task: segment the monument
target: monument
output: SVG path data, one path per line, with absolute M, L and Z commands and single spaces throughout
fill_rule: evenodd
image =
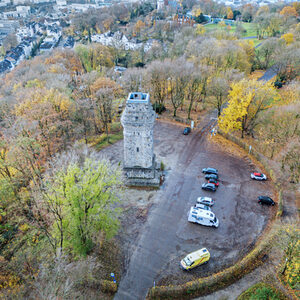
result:
M 153 151 L 153 129 L 156 117 L 155 113 L 150 102 L 149 94 L 137 92 L 129 93 L 126 103 L 126 106 L 121 118 L 121 122 L 123 127 L 124 143 L 124 164 L 123 166 L 126 179 L 126 184 L 130 186 L 159 186 L 161 173 L 155 160 L 155 155 Z

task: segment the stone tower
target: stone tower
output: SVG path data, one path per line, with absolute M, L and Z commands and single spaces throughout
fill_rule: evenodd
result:
M 153 151 L 153 129 L 156 117 L 155 113 L 150 102 L 149 94 L 137 92 L 133 93 L 130 93 L 126 102 L 126 106 L 121 118 L 121 122 L 124 129 L 123 131 L 124 135 L 124 169 L 128 185 L 139 186 L 159 186 L 160 173 L 157 168 Z

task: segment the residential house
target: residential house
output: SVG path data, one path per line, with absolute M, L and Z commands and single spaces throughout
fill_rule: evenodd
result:
M 3 74 L 9 72 L 12 68 L 13 70 L 13 66 L 11 62 L 5 59 L 2 61 L 0 61 L 0 74 Z

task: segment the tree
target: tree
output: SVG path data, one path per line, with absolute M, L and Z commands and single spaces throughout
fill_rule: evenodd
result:
M 196 26 L 195 32 L 196 34 L 197 35 L 201 36 L 204 35 L 205 31 L 205 27 L 203 25 L 199 24 Z
M 95 102 L 96 112 L 98 115 L 98 120 L 102 125 L 106 133 L 108 143 L 109 141 L 109 125 L 114 119 L 118 110 L 119 103 L 118 98 L 121 94 L 121 88 L 115 83 L 117 82 L 110 80 L 112 79 L 100 77 L 94 83 L 91 87 L 92 96 L 92 100 Z
M 115 203 L 118 201 L 117 192 L 122 185 L 120 170 L 113 167 L 105 160 L 97 161 L 86 157 L 81 165 L 79 162 L 71 163 L 64 168 L 54 169 L 52 173 L 45 177 L 43 190 L 44 204 L 49 207 L 53 217 L 53 230 L 55 236 L 59 235 L 60 244 L 59 246 L 64 248 L 69 247 L 76 253 L 82 255 L 88 254 L 91 250 L 95 241 L 101 232 L 108 238 L 112 237 L 117 231 L 119 222 L 117 218 L 119 209 L 115 208 Z
M 242 78 L 242 74 L 238 72 L 235 71 L 237 70 L 229 70 L 225 72 L 220 72 L 220 74 L 214 75 L 209 83 L 208 88 L 209 94 L 211 97 L 209 103 L 210 103 L 216 108 L 218 113 L 218 118 L 221 114 L 221 111 L 226 100 L 229 90 L 231 81 L 235 81 L 239 80 Z
M 231 8 L 229 6 L 227 9 L 227 19 L 233 19 L 234 16 Z
M 297 11 L 296 11 L 295 7 L 291 6 L 286 6 L 280 11 L 280 15 L 284 16 L 285 17 L 297 17 L 298 15 Z
M 189 73 L 190 74 L 188 82 L 186 86 L 185 93 L 185 100 L 187 100 L 188 104 L 188 116 L 187 114 L 188 119 L 191 119 L 191 111 L 195 102 L 199 101 L 201 97 L 201 93 L 202 89 L 201 82 L 202 81 L 201 74 L 196 66 L 191 66 Z
M 288 45 L 292 43 L 293 43 L 294 39 L 294 37 L 293 33 L 287 33 L 283 35 L 282 34 L 281 39 L 283 39 L 285 41 L 286 45 Z
M 231 85 L 231 90 L 229 93 L 228 107 L 224 108 L 218 122 L 220 129 L 226 132 L 230 132 L 236 130 L 241 130 L 241 137 L 244 138 L 244 133 L 253 134 L 253 130 L 257 124 L 256 123 L 259 113 L 269 107 L 271 102 L 275 99 L 277 95 L 272 83 L 268 82 L 267 83 L 259 81 L 244 79 Z
M 120 79 L 120 83 L 121 85 L 124 89 L 126 93 L 129 93 L 134 91 L 139 92 L 141 91 L 143 82 L 143 79 L 145 75 L 145 71 L 143 69 L 133 68 L 129 68 L 123 73 Z
M 273 64 L 276 57 L 281 50 L 282 48 L 282 41 L 281 41 L 277 38 L 268 38 L 268 39 L 264 41 L 260 47 L 256 49 L 256 53 L 255 60 L 258 68 L 267 69 Z
M 159 114 L 161 114 L 164 108 L 164 104 L 168 94 L 168 82 L 167 80 L 169 76 L 168 74 L 169 70 L 169 61 L 160 62 L 162 61 L 153 61 L 147 68 L 145 74 L 146 76 L 145 85 L 149 91 L 155 102 L 156 109 Z
M 176 117 L 176 113 L 178 108 L 183 104 L 185 93 L 184 95 L 185 88 L 189 80 L 189 74 L 188 69 L 190 69 L 189 66 L 188 62 L 182 60 L 182 59 L 173 60 L 170 64 L 168 83 L 168 92 L 171 102 L 173 106 L 173 116 Z

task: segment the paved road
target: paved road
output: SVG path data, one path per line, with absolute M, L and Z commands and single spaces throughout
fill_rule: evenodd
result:
M 278 71 L 278 67 L 275 65 L 266 70 L 263 76 L 258 79 L 259 81 L 264 80 L 264 81 L 268 81 L 275 77 L 277 75 Z
M 255 198 L 261 193 L 273 196 L 269 183 L 254 182 L 249 179 L 249 173 L 254 167 L 250 161 L 232 156 L 224 152 L 216 146 L 208 142 L 200 130 L 187 136 L 182 136 L 182 127 L 162 123 L 158 123 L 155 128 L 155 151 L 170 169 L 167 175 L 165 185 L 154 195 L 158 199 L 153 206 L 132 250 L 127 254 L 125 270 L 120 282 L 117 294 L 115 296 L 116 300 L 144 299 L 149 288 L 156 282 L 165 283 L 166 278 L 172 278 L 172 282 L 179 283 L 213 272 L 235 261 L 249 249 L 265 226 L 268 219 L 269 211 L 257 205 Z M 197 196 L 204 195 L 211 196 L 210 192 L 202 192 L 199 185 L 204 182 L 201 168 L 209 166 L 218 166 L 221 176 L 219 190 L 212 196 L 217 200 L 213 210 L 220 221 L 220 227 L 216 229 L 198 225 L 187 222 L 187 214 L 190 208 L 195 202 Z M 187 253 L 205 246 L 210 250 L 212 256 L 210 263 L 189 273 L 183 273 L 178 266 L 180 259 Z

